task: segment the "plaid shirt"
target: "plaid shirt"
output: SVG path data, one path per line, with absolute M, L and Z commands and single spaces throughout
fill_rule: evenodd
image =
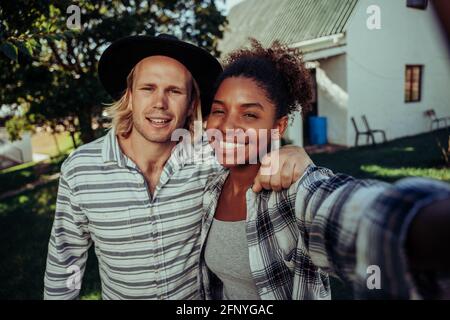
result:
M 251 271 L 261 299 L 331 299 L 328 273 L 353 284 L 355 298 L 395 298 L 406 299 L 427 297 L 423 290 L 419 291 L 419 282 L 410 272 L 406 262 L 405 241 L 408 225 L 420 208 L 433 201 L 450 197 L 450 188 L 448 184 L 423 178 L 407 178 L 391 184 L 373 180 L 358 180 L 344 174 L 333 174 L 330 170 L 310 165 L 303 176 L 288 189 L 280 192 L 263 191 L 257 195 L 250 189 L 246 192 L 247 215 L 246 225 Z M 222 299 L 222 283 L 206 266 L 204 258 L 205 243 L 215 212 L 222 187 L 228 175 L 228 171 L 224 170 L 208 180 L 203 200 L 204 213 L 201 240 L 201 251 L 199 281 L 202 296 L 207 299 Z M 379 270 L 380 288 L 373 288 L 367 284 L 375 266 Z

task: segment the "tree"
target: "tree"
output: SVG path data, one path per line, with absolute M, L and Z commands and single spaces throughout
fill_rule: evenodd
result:
M 93 118 L 101 114 L 103 104 L 111 101 L 99 83 L 97 76 L 97 62 L 102 52 L 112 41 L 125 36 L 136 34 L 154 35 L 162 32 L 174 34 L 183 39 L 199 45 L 217 55 L 217 39 L 221 38 L 226 19 L 216 6 L 215 0 L 197 0 L 111 1 L 52 1 L 38 0 L 32 1 L 15 0 L 0 3 L 0 51 L 4 53 L 0 59 L 0 103 L 22 108 L 26 111 L 22 118 L 24 123 L 40 124 L 49 123 L 67 123 L 67 118 L 81 133 L 81 141 L 88 142 L 95 138 L 91 125 Z M 71 30 L 77 12 L 76 7 L 79 11 L 80 26 L 79 30 Z M 11 126 L 17 132 L 22 126 Z

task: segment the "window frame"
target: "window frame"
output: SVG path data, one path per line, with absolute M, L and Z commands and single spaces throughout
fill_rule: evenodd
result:
M 405 65 L 404 92 L 404 102 L 407 103 L 412 103 L 421 102 L 422 98 L 422 87 L 423 75 L 424 65 L 420 64 L 407 64 L 408 65 Z M 417 99 L 413 99 L 413 88 L 415 81 L 416 80 L 418 81 L 418 95 Z M 409 88 L 409 96 L 408 96 L 406 91 L 407 77 L 408 70 L 411 70 L 411 78 L 409 82 L 410 83 Z M 415 79 L 414 78 L 414 73 L 413 71 L 415 68 L 419 68 L 419 79 Z

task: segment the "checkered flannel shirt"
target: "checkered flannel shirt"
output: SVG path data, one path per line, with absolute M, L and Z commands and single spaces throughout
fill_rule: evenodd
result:
M 419 288 L 417 280 L 408 268 L 405 246 L 405 239 L 409 224 L 419 209 L 433 201 L 450 197 L 450 186 L 442 182 L 421 178 L 405 178 L 393 184 L 372 180 L 359 180 L 343 174 L 334 174 L 330 170 L 310 165 L 303 176 L 289 188 L 280 192 L 264 191 L 257 194 L 250 189 L 246 193 L 247 214 L 246 227 L 251 271 L 261 299 L 275 300 L 280 299 L 331 299 L 328 274 L 336 276 L 353 286 L 355 298 L 391 298 L 400 299 L 423 298 L 424 291 Z M 204 258 L 205 243 L 224 183 L 229 173 L 225 169 L 208 179 L 203 199 L 203 209 L 204 213 L 201 240 L 202 244 L 201 251 L 199 281 L 202 296 L 207 299 L 221 299 L 223 287 L 220 281 L 206 266 Z M 367 285 L 374 270 L 379 270 L 379 286 Z

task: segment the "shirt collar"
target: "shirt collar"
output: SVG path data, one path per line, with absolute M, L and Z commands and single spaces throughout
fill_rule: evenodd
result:
M 104 163 L 109 164 L 116 164 L 120 167 L 123 168 L 127 166 L 128 159 L 122 151 L 119 144 L 117 137 L 113 128 L 111 128 L 106 135 L 103 142 L 102 151 L 102 158 Z
M 229 174 L 229 170 L 222 167 L 222 169 L 209 180 L 205 188 L 205 191 L 208 191 L 216 193 L 220 195 L 223 186 Z
M 105 164 L 115 164 L 122 168 L 129 167 L 133 168 L 137 168 L 136 164 L 128 157 L 124 154 L 119 144 L 117 136 L 113 128 L 111 128 L 106 135 L 103 142 L 102 151 L 102 159 Z M 185 163 L 189 160 L 186 155 L 187 153 L 183 151 L 184 146 L 182 143 L 178 143 L 171 151 L 171 155 L 165 164 L 164 171 L 170 175 L 179 169 L 183 167 Z

